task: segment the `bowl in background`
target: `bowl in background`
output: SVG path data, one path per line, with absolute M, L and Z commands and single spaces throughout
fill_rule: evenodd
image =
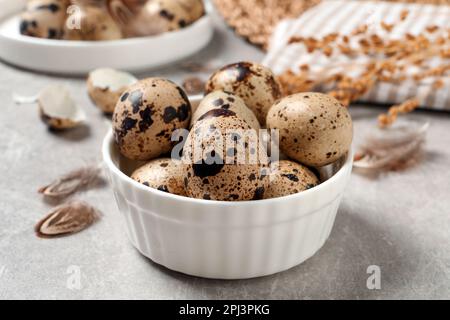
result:
M 0 59 L 13 65 L 35 71 L 57 74 L 84 75 L 97 68 L 107 67 L 132 72 L 140 72 L 170 64 L 187 57 L 199 51 L 209 43 L 213 36 L 214 29 L 211 18 L 208 12 L 201 18 L 185 28 L 152 36 L 103 41 L 83 41 L 44 39 L 21 35 L 19 31 L 20 18 L 18 14 L 25 7 L 26 1 L 22 0 L 7 0 L 8 4 L 3 4 L 4 0 L 0 0 L 1 7 L 0 20 Z

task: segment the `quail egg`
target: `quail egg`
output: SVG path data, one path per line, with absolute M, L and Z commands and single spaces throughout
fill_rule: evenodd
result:
M 255 115 L 245 104 L 243 100 L 239 97 L 230 92 L 218 91 L 214 91 L 203 98 L 192 117 L 191 123 L 192 125 L 197 121 L 200 116 L 213 109 L 218 109 L 218 108 L 230 110 L 236 113 L 236 115 L 247 122 L 250 126 L 256 130 L 260 129 L 259 123 Z
M 271 129 L 277 129 L 279 132 L 279 147 L 288 157 L 303 164 L 311 166 L 323 166 L 332 163 L 344 155 L 349 149 L 352 142 L 353 134 L 352 119 L 347 109 L 338 101 L 334 98 L 326 94 L 307 92 L 292 95 L 284 98 L 277 102 L 270 110 L 267 117 L 267 126 Z
M 168 152 L 172 149 L 173 145 L 171 140 L 173 132 L 178 129 L 183 129 L 188 127 L 191 116 L 191 105 L 183 89 L 178 86 L 174 83 L 168 80 L 159 78 L 147 78 L 129 86 L 119 99 L 113 114 L 113 129 L 116 142 L 121 153 L 128 158 L 138 160 L 150 160 Z
M 177 30 L 186 26 L 190 24 L 194 21 L 192 16 L 193 12 L 190 11 L 190 7 L 194 1 L 185 1 L 184 5 L 181 1 L 168 0 L 156 0 L 152 1 L 149 1 L 146 6 L 146 9 L 152 16 L 162 18 L 166 27 L 164 31 L 170 31 Z
M 20 27 L 20 33 L 24 35 L 41 38 L 54 39 L 61 39 L 63 36 L 64 24 L 66 16 L 66 10 L 70 0 L 33 0 L 28 2 L 26 10 L 21 16 Z
M 250 62 L 240 62 L 232 64 L 226 66 L 216 72 L 211 76 L 206 85 L 206 92 L 208 93 L 217 90 L 225 90 L 233 93 L 241 97 L 247 106 L 254 112 L 262 126 L 265 126 L 266 116 L 268 111 L 275 101 L 281 98 L 281 89 L 271 70 L 259 64 Z
M 165 20 L 159 16 L 155 16 L 155 13 L 148 10 L 148 2 L 153 0 L 146 1 L 126 0 L 110 0 L 108 3 L 108 8 L 113 18 L 120 26 L 122 31 L 126 37 L 137 37 L 154 35 L 159 34 L 165 31 L 166 25 Z
M 112 40 L 121 39 L 123 36 L 119 26 L 112 18 L 104 6 L 92 5 L 86 5 L 84 6 L 80 6 L 74 14 L 68 16 L 65 24 L 64 39 L 69 40 L 97 41 L 106 40 Z
M 123 31 L 127 37 L 145 36 L 154 35 L 169 31 L 177 30 L 186 26 L 192 23 L 200 17 L 204 12 L 203 4 L 201 0 L 154 0 L 144 1 L 122 0 L 111 0 L 108 5 L 110 11 L 115 19 L 121 26 Z
M 297 193 L 314 187 L 319 184 L 319 180 L 313 172 L 304 166 L 295 162 L 288 160 L 282 160 L 271 163 L 270 182 L 265 194 L 265 198 L 275 198 Z
M 176 0 L 184 9 L 185 10 L 190 13 L 190 22 L 194 22 L 200 18 L 205 14 L 205 10 L 204 5 L 202 0 Z
M 96 69 L 89 74 L 87 81 L 88 93 L 92 101 L 105 113 L 113 113 L 116 104 L 123 92 L 131 85 L 137 82 L 137 79 L 132 75 L 128 73 L 112 69 L 104 68 L 106 69 Z
M 200 117 L 191 130 L 184 146 L 182 161 L 185 168 L 184 183 L 188 197 L 212 200 L 232 201 L 253 200 L 262 199 L 269 184 L 269 180 L 267 174 L 269 165 L 266 152 L 262 146 L 254 129 L 246 122 L 237 116 L 236 112 L 226 109 L 212 109 Z
M 138 168 L 132 173 L 131 178 L 144 185 L 166 192 L 182 196 L 186 196 L 183 180 L 183 168 L 181 165 L 180 160 L 174 160 L 170 158 L 162 158 L 153 160 Z

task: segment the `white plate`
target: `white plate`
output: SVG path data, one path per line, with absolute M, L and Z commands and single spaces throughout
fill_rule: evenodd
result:
M 23 7 L 18 5 L 3 7 L 1 0 L 1 16 L 8 17 L 0 22 L 0 59 L 17 66 L 37 71 L 78 75 L 87 73 L 95 68 L 107 67 L 130 71 L 141 71 L 165 65 L 193 54 L 207 45 L 213 34 L 213 28 L 210 17 L 206 15 L 191 25 L 178 31 L 170 32 L 156 36 L 107 41 L 71 41 L 43 39 L 24 36 L 19 33 L 19 18 L 16 13 Z

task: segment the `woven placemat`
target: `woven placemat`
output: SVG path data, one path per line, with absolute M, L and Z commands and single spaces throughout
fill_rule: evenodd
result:
M 223 17 L 227 24 L 234 29 L 236 33 L 246 39 L 253 44 L 262 47 L 265 51 L 268 47 L 269 41 L 273 30 L 279 21 L 288 18 L 296 18 L 305 11 L 321 2 L 321 0 L 213 0 L 218 11 Z M 415 3 L 420 3 L 450 5 L 450 0 L 386 0 L 389 1 Z

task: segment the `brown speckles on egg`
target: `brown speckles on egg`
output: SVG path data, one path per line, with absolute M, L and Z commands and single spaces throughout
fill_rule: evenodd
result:
M 153 123 L 154 122 L 152 118 L 152 110 L 150 106 L 148 106 L 143 110 L 139 111 L 139 112 L 141 119 L 139 122 L 139 130 L 142 132 L 146 131 Z
M 173 14 L 169 12 L 165 9 L 161 9 L 159 13 L 161 17 L 162 17 L 169 20 L 169 21 L 173 21 L 175 17 Z
M 234 74 L 233 75 L 237 81 L 243 81 L 247 79 L 253 74 L 258 75 L 252 69 L 252 64 L 249 62 L 238 62 L 240 63 L 231 64 L 222 68 L 221 71 Z
M 169 106 L 164 109 L 163 119 L 165 123 L 169 123 L 173 121 L 176 117 L 177 119 L 178 113 L 177 111 L 174 107 L 170 106 Z
M 212 101 L 212 105 L 217 106 L 222 106 L 224 104 L 224 100 L 222 98 L 218 98 L 218 99 Z
M 281 176 L 286 178 L 292 181 L 296 182 L 300 181 L 299 180 L 298 176 L 292 173 L 289 173 L 285 174 L 281 174 Z M 299 171 L 297 170 L 296 170 L 297 172 Z
M 243 99 L 247 107 L 253 111 L 261 124 L 264 125 L 266 120 L 266 116 L 269 109 L 281 96 L 281 92 L 280 87 L 272 72 L 267 68 L 254 62 L 239 62 L 223 67 L 211 76 L 206 85 L 206 92 L 209 93 L 218 90 L 224 90 L 228 92 L 232 92 Z
M 165 192 L 170 193 L 169 190 L 168 186 L 164 185 L 162 185 L 158 187 L 157 190 Z
M 220 109 L 213 109 L 208 111 L 201 116 L 199 117 L 197 121 L 200 121 L 205 119 L 212 118 L 227 117 L 236 116 L 236 113 L 232 111 L 227 109 L 223 109 L 219 108 Z
M 220 173 L 225 164 L 221 163 L 209 163 L 206 161 L 200 161 L 202 162 L 197 162 L 193 164 L 192 163 L 193 176 L 196 177 L 202 178 L 207 177 L 212 177 Z
M 120 152 L 125 156 L 132 159 L 141 160 L 149 160 L 157 157 L 170 151 L 173 145 L 171 138 L 172 133 L 177 129 L 187 128 L 191 114 L 191 107 L 189 103 L 180 92 L 178 86 L 172 82 L 164 79 L 156 78 L 149 78 L 140 81 L 130 86 L 127 91 L 130 94 L 124 100 L 120 99 L 116 106 L 113 117 L 113 129 L 118 137 L 120 138 L 118 142 Z
M 125 92 L 125 94 L 124 92 L 120 99 L 121 102 L 124 102 L 129 96 L 129 92 Z
M 260 200 L 264 198 L 265 188 L 263 187 L 259 187 L 257 188 L 256 189 L 254 195 L 252 199 L 253 200 Z
M 48 3 L 46 4 L 38 5 L 35 10 L 48 10 L 53 13 L 55 13 L 61 10 L 60 4 L 56 3 Z
M 238 200 L 239 199 L 239 195 L 235 194 L 230 194 L 229 196 L 229 200 L 234 201 Z
M 242 99 L 229 92 L 219 91 L 214 91 L 203 98 L 195 112 L 192 118 L 191 126 L 202 117 L 210 116 L 214 116 L 214 114 L 221 116 L 232 114 L 226 111 L 211 111 L 219 109 L 227 110 L 232 112 L 245 121 L 253 128 L 258 129 L 260 128 L 258 120 L 253 112 L 247 107 Z M 204 115 L 209 112 L 212 112 L 207 115 Z
M 304 166 L 289 160 L 283 160 L 272 163 L 271 168 L 270 184 L 265 193 L 265 198 L 275 198 L 297 193 L 311 188 L 319 184 L 319 181 L 313 172 Z
M 352 122 L 347 110 L 339 105 L 333 97 L 325 94 L 309 92 L 310 93 L 301 93 L 289 96 L 282 99 L 270 109 L 267 118 L 267 125 L 269 129 L 278 129 L 280 134 L 280 147 L 281 151 L 291 158 L 301 163 L 312 166 L 322 166 L 334 162 L 346 153 L 349 149 L 352 141 L 353 133 Z M 333 147 L 332 151 L 329 149 Z
M 118 131 L 116 128 L 115 133 L 116 141 L 119 145 L 119 146 L 123 144 L 123 139 L 131 129 L 132 129 L 136 126 L 137 120 L 129 117 L 125 117 L 121 123 L 120 128 Z

